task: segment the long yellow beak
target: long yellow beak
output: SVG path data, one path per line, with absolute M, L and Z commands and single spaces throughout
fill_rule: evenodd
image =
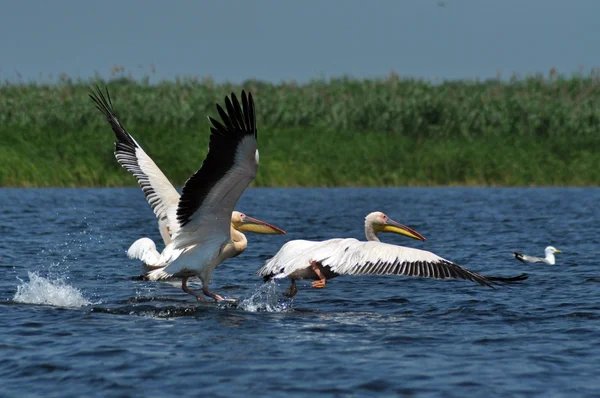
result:
M 555 253 L 562 253 L 562 251 L 557 249 L 556 249 Z
M 255 233 L 264 234 L 281 234 L 285 235 L 287 233 L 285 231 L 265 222 L 255 219 L 251 217 L 245 216 L 243 222 L 232 222 L 232 226 L 238 231 Z
M 388 219 L 386 225 L 380 226 L 380 232 L 390 232 L 400 234 L 416 240 L 426 241 L 426 238 L 416 231 L 404 225 L 389 219 Z

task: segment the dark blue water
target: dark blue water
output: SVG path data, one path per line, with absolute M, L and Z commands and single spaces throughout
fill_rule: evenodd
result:
M 236 209 L 285 229 L 288 236 L 247 235 L 250 243 L 247 252 L 216 269 L 211 286 L 214 291 L 242 299 L 240 305 L 201 304 L 181 291 L 177 284 L 133 281 L 140 269 L 138 262 L 126 259 L 125 249 L 136 239 L 146 235 L 160 242 L 154 217 L 138 189 L 0 189 L 0 272 L 0 396 L 260 396 L 429 396 L 436 397 L 543 396 L 598 396 L 600 392 L 600 226 L 600 189 L 495 189 L 437 188 L 431 189 L 249 189 Z M 289 283 L 263 285 L 253 273 L 289 239 L 362 238 L 364 215 L 376 209 L 426 235 L 428 242 L 412 241 L 397 235 L 383 236 L 384 241 L 430 250 L 470 269 L 492 275 L 512 275 L 527 271 L 531 277 L 525 283 L 491 289 L 467 282 L 390 276 L 341 277 L 330 281 L 325 289 L 315 290 L 302 280 L 295 300 L 282 300 Z M 522 264 L 511 256 L 512 249 L 539 256 L 548 244 L 563 250 L 555 266 Z

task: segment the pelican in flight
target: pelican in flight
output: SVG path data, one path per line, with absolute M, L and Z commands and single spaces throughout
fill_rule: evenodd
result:
M 182 290 L 204 301 L 205 297 L 187 287 L 188 278 L 199 277 L 203 283 L 202 292 L 217 301 L 226 300 L 221 296 L 208 290 L 208 284 L 214 268 L 227 259 L 239 255 L 247 246 L 247 240 L 232 221 L 233 209 L 242 194 L 256 174 L 259 160 L 254 102 L 251 94 L 242 93 L 240 103 L 234 93 L 225 98 L 225 110 L 217 103 L 217 110 L 223 122 L 208 117 L 212 125 L 208 152 L 201 168 L 184 183 L 181 198 L 161 171 L 127 132 L 115 116 L 109 94 L 105 97 L 98 88 L 97 95 L 91 95 L 99 110 L 103 113 L 117 136 L 116 151 L 117 160 L 129 171 L 135 175 L 158 219 L 161 235 L 167 246 L 160 257 L 166 265 L 146 273 L 149 280 L 159 280 L 174 277 L 182 278 Z M 269 229 L 278 233 L 284 232 L 266 223 L 244 217 L 245 224 L 253 223 L 257 225 L 252 232 L 263 231 Z M 152 262 L 148 254 L 146 261 Z
M 427 251 L 379 242 L 378 233 L 389 232 L 403 235 L 417 240 L 426 241 L 423 236 L 410 228 L 392 220 L 382 212 L 373 212 L 365 217 L 365 233 L 367 241 L 360 241 L 352 238 L 321 241 L 293 240 L 286 243 L 273 258 L 267 261 L 265 265 L 257 271 L 257 275 L 262 276 L 265 281 L 287 277 L 291 279 L 290 290 L 283 294 L 292 298 L 297 292 L 296 279 L 315 279 L 311 286 L 315 288 L 324 288 L 328 279 L 347 274 L 354 275 L 367 274 L 416 276 L 441 279 L 456 278 L 472 281 L 481 285 L 491 287 L 494 282 L 508 282 L 528 279 L 526 274 L 511 278 L 485 276 L 468 270 L 454 263 Z
M 522 262 L 527 263 L 538 263 L 540 262 L 552 265 L 556 264 L 555 263 L 555 253 L 562 253 L 562 251 L 557 249 L 552 246 L 548 246 L 545 250 L 545 258 L 536 257 L 527 255 L 521 254 L 517 252 L 513 252 L 516 259 Z
M 97 107 L 104 115 L 111 127 L 116 137 L 115 148 L 115 156 L 118 163 L 135 177 L 158 220 L 158 227 L 165 246 L 162 253 L 158 252 L 155 242 L 149 238 L 140 238 L 131 245 L 127 252 L 128 258 L 142 260 L 145 273 L 151 270 L 164 267 L 178 257 L 184 249 L 175 249 L 173 244 L 171 244 L 173 236 L 179 231 L 179 224 L 176 213 L 180 195 L 161 170 L 136 141 L 126 130 L 116 117 L 108 89 L 105 96 L 98 86 L 95 93 L 89 94 Z M 231 227 L 239 231 L 266 234 L 286 234 L 283 230 L 264 222 L 248 216 L 240 212 L 232 211 Z

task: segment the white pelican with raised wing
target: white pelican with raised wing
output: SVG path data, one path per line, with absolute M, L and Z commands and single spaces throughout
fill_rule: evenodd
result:
M 328 279 L 343 275 L 360 275 L 364 274 L 417 276 L 437 279 L 454 278 L 469 280 L 484 286 L 491 286 L 493 282 L 509 282 L 527 279 L 526 273 L 512 278 L 484 276 L 468 270 L 431 252 L 379 242 L 378 232 L 390 232 L 400 234 L 415 239 L 425 241 L 424 237 L 410 228 L 392 220 L 382 212 L 373 212 L 365 217 L 365 228 L 366 242 L 351 238 L 320 241 L 294 240 L 286 243 L 273 258 L 267 261 L 265 265 L 257 271 L 257 275 L 262 276 L 265 281 L 287 277 L 291 279 L 290 289 L 285 295 L 292 298 L 297 292 L 296 279 L 311 279 L 316 281 L 311 284 L 315 288 L 324 288 Z
M 554 253 L 562 253 L 562 251 L 557 249 L 552 246 L 548 246 L 545 250 L 545 258 L 536 257 L 527 255 L 521 254 L 517 252 L 513 252 L 516 259 L 522 262 L 529 263 L 540 263 L 538 262 L 554 265 L 556 261 Z
M 125 163 L 138 180 L 159 220 L 161 234 L 167 245 L 161 256 L 168 265 L 148 272 L 147 279 L 158 280 L 178 277 L 182 278 L 182 289 L 200 300 L 206 300 L 202 295 L 188 288 L 187 283 L 189 278 L 197 276 L 202 280 L 204 294 L 218 301 L 225 300 L 221 296 L 208 290 L 208 284 L 214 268 L 228 258 L 239 255 L 248 245 L 244 235 L 232 226 L 233 209 L 243 192 L 256 175 L 259 161 L 254 103 L 252 96 L 242 91 L 241 105 L 234 93 L 224 99 L 227 112 L 217 103 L 217 110 L 223 123 L 209 117 L 212 126 L 208 153 L 201 167 L 184 185 L 181 196 L 173 207 L 176 191 L 148 156 L 142 150 L 114 116 L 111 102 L 98 90 L 98 96 L 92 97 L 111 125 L 118 139 L 121 132 L 127 134 L 117 144 L 117 153 L 121 147 L 120 163 Z M 262 222 L 261 228 L 276 228 Z
M 174 249 L 174 245 L 170 242 L 165 247 L 162 253 L 159 253 L 153 240 L 146 237 L 139 239 L 132 244 L 127 252 L 128 258 L 142 260 L 145 274 L 152 270 L 165 267 L 169 263 L 175 260 L 181 253 L 184 249 Z M 239 239 L 237 232 L 246 232 L 262 234 L 281 234 L 286 235 L 285 231 L 267 223 L 248 216 L 238 211 L 233 211 L 231 219 L 232 239 Z M 238 255 L 242 253 L 248 246 L 240 247 Z
M 158 220 L 158 227 L 165 246 L 162 253 L 158 252 L 155 242 L 149 238 L 140 238 L 131 245 L 127 252 L 128 257 L 142 261 L 144 268 L 144 272 L 163 267 L 178 257 L 184 249 L 175 249 L 171 242 L 173 237 L 179 230 L 179 224 L 176 213 L 180 195 L 161 170 L 131 135 L 126 130 L 117 118 L 114 110 L 108 89 L 105 96 L 97 86 L 96 91 L 90 95 L 96 106 L 104 115 L 111 127 L 116 137 L 115 148 L 115 157 L 119 164 L 135 177 Z M 286 234 L 283 230 L 234 210 L 231 217 L 231 227 L 239 231 L 266 234 Z

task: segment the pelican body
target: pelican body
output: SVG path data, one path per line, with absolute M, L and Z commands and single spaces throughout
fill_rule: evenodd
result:
M 185 249 L 174 249 L 174 245 L 170 243 L 166 245 L 162 253 L 159 253 L 154 242 L 148 237 L 137 239 L 130 247 L 127 252 L 128 258 L 142 260 L 144 275 L 153 270 L 163 268 L 178 257 Z M 247 248 L 247 240 L 241 232 L 246 232 L 262 234 L 286 234 L 284 231 L 272 225 L 248 216 L 238 211 L 233 211 L 231 221 L 231 240 L 240 242 L 239 255 Z M 242 246 L 241 241 L 246 241 L 246 244 Z M 144 279 L 149 279 L 145 276 Z
M 513 252 L 516 259 L 522 262 L 527 263 L 544 263 L 554 265 L 556 261 L 554 253 L 562 253 L 562 251 L 557 249 L 552 246 L 548 246 L 545 250 L 545 258 L 536 257 L 527 255 L 521 254 L 517 252 Z
M 116 134 L 115 155 L 119 163 L 135 176 L 159 221 L 159 229 L 166 246 L 160 256 L 153 241 L 147 238 L 135 242 L 129 250 L 129 255 L 140 259 L 152 268 L 146 275 L 149 280 L 159 280 L 174 277 L 182 277 L 182 290 L 204 301 L 203 296 L 187 287 L 187 280 L 197 275 L 202 281 L 204 294 L 220 302 L 224 298 L 208 290 L 208 284 L 214 268 L 226 259 L 240 254 L 247 246 L 246 237 L 238 230 L 248 228 L 257 233 L 285 233 L 280 229 L 266 223 L 244 216 L 246 227 L 242 225 L 236 226 L 233 209 L 243 192 L 254 178 L 258 168 L 257 132 L 254 102 L 251 94 L 242 93 L 240 103 L 234 93 L 225 98 L 225 110 L 217 103 L 217 110 L 222 122 L 209 117 L 212 126 L 208 152 L 200 169 L 186 181 L 180 196 L 161 171 L 116 118 L 108 90 L 105 97 L 99 88 L 90 95 Z
M 422 235 L 406 226 L 389 219 L 383 212 L 372 212 L 365 219 L 365 233 L 367 241 L 359 241 L 352 238 L 321 241 L 294 240 L 286 243 L 274 257 L 267 261 L 265 265 L 257 271 L 257 275 L 262 276 L 265 281 L 288 277 L 291 281 L 290 290 L 283 294 L 292 298 L 297 292 L 295 280 L 300 279 L 316 280 L 311 285 L 315 288 L 324 288 L 328 279 L 347 274 L 356 275 L 365 274 L 418 276 L 437 279 L 454 278 L 469 280 L 484 286 L 492 286 L 493 282 L 521 281 L 527 278 L 526 273 L 513 278 L 489 277 L 468 270 L 454 263 L 427 251 L 384 243 L 379 241 L 378 232 L 389 232 L 403 235 L 414 239 L 426 241 Z

